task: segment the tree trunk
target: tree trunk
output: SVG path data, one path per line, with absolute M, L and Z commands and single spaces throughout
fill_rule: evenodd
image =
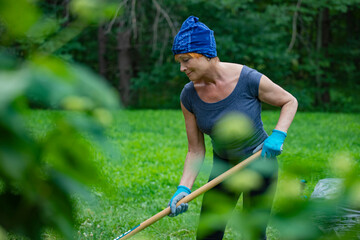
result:
M 330 85 L 326 78 L 326 74 L 323 73 L 328 71 L 320 66 L 320 57 L 324 58 L 328 58 L 328 49 L 330 34 L 330 28 L 329 9 L 325 8 L 321 9 L 318 17 L 317 38 L 317 42 L 316 47 L 317 53 L 316 62 L 317 68 L 316 79 L 317 89 L 316 94 L 315 105 L 318 106 L 325 104 L 330 103 Z
M 106 78 L 106 61 L 105 57 L 106 51 L 106 45 L 107 39 L 105 33 L 103 24 L 98 27 L 98 58 L 99 70 L 99 74 Z
M 118 88 L 121 98 L 122 102 L 124 106 L 128 106 L 130 99 L 130 87 L 131 71 L 130 44 L 131 30 L 127 29 L 123 30 L 122 28 L 124 24 L 120 22 L 117 36 L 117 40 L 118 46 L 117 44 L 118 56 L 118 65 L 119 77 Z
M 70 18 L 70 8 L 69 3 L 70 5 L 70 0 L 64 0 L 62 4 L 63 4 L 64 8 L 64 14 L 63 12 L 64 22 L 62 23 L 62 27 L 64 27 L 68 26 Z
M 329 12 L 329 8 L 325 8 L 323 11 L 323 17 L 322 26 L 323 24 L 322 31 L 322 45 L 323 49 L 324 57 L 327 58 L 329 57 L 328 52 L 328 48 L 330 40 L 330 23 Z M 321 98 L 322 102 L 326 104 L 330 103 L 330 85 L 329 81 L 325 79 L 325 81 L 322 81 L 321 84 L 322 91 Z M 329 69 L 325 69 L 326 72 Z

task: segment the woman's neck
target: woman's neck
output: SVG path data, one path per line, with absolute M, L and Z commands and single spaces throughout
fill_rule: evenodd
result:
M 238 75 L 239 71 L 239 64 L 235 64 L 224 62 L 220 62 L 218 61 L 211 64 L 206 72 L 206 74 L 204 74 L 202 78 L 197 81 L 194 81 L 194 84 L 202 84 L 206 85 L 211 84 L 216 84 L 228 81 L 233 78 L 234 75 Z

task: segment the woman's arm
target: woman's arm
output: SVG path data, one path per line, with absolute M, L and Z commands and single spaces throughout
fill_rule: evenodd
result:
M 181 102 L 181 106 L 185 121 L 187 135 L 188 141 L 188 150 L 185 161 L 183 173 L 181 180 L 179 185 L 185 186 L 191 189 L 196 178 L 198 174 L 204 159 L 205 153 L 204 135 L 199 129 L 196 122 L 195 116 L 184 107 Z
M 296 98 L 279 86 L 271 81 L 271 80 L 264 75 L 260 78 L 259 91 L 259 99 L 263 102 L 267 103 L 271 105 L 281 107 L 280 117 L 276 126 L 275 129 L 281 131 L 286 132 L 290 126 L 293 120 L 297 110 L 298 104 Z
M 179 186 L 178 185 L 177 190 L 171 199 L 169 203 L 170 208 L 171 212 L 168 216 L 172 217 L 176 216 L 188 210 L 188 203 L 183 203 L 176 207 L 176 205 L 180 200 L 186 196 L 191 193 L 191 189 L 196 178 L 199 172 L 201 166 L 203 162 L 205 154 L 204 136 L 198 128 L 196 121 L 195 116 L 186 109 L 181 102 L 181 106 L 185 120 L 186 129 L 188 141 L 188 152 L 186 156 L 183 173 Z

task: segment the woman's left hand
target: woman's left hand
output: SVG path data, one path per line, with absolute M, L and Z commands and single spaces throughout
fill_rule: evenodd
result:
M 283 148 L 283 144 L 285 139 L 287 135 L 285 132 L 278 130 L 274 129 L 272 134 L 264 141 L 263 150 L 262 148 L 261 156 L 264 157 L 270 158 L 275 157 L 281 154 Z

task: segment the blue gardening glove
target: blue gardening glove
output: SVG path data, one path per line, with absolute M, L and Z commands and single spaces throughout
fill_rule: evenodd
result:
M 188 210 L 188 203 L 183 203 L 176 207 L 176 205 L 181 199 L 185 197 L 191 193 L 191 190 L 185 186 L 179 185 L 177 188 L 177 190 L 171 199 L 169 203 L 171 213 L 167 216 L 174 217 Z
M 264 142 L 263 148 L 261 154 L 262 157 L 271 158 L 281 154 L 283 148 L 283 144 L 285 139 L 287 135 L 285 132 L 278 130 L 274 129 L 272 132 L 272 133 Z

